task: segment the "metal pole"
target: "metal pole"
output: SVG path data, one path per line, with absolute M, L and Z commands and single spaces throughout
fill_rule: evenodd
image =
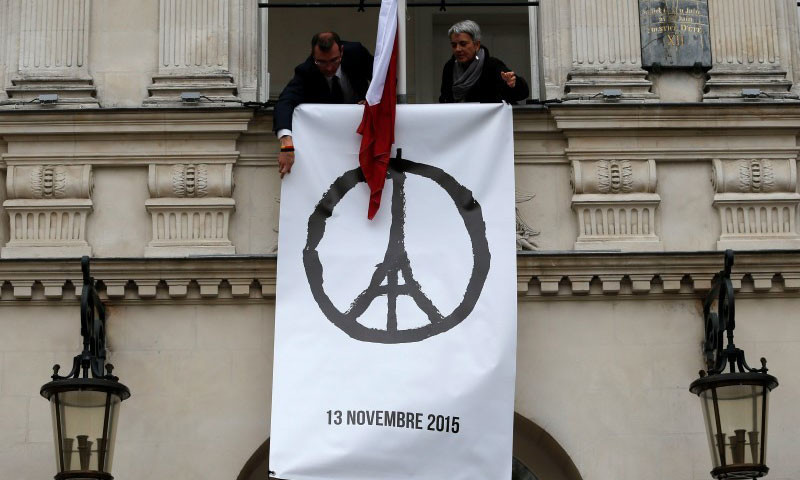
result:
M 397 31 L 398 47 L 397 94 L 397 103 L 404 104 L 408 102 L 407 93 L 407 60 L 406 37 L 407 24 L 406 19 L 406 11 L 407 9 L 406 0 L 398 0 L 398 18 Z
M 517 1 L 470 2 L 455 2 L 447 0 L 443 6 L 441 1 L 436 2 L 414 1 L 407 3 L 407 7 L 445 7 L 475 7 L 484 6 L 488 7 L 507 6 L 517 6 L 521 7 L 530 6 L 539 6 L 539 0 Z M 273 4 L 268 2 L 263 1 L 258 3 L 258 8 L 347 8 L 380 7 L 380 2 L 358 3 L 329 3 L 307 2 Z
M 539 32 L 538 9 L 533 7 L 528 7 L 529 13 L 529 28 L 528 32 L 529 36 L 530 55 L 531 65 L 530 80 L 531 78 L 530 86 L 531 98 L 538 101 L 541 97 L 540 93 L 539 64 L 540 55 L 539 52 Z

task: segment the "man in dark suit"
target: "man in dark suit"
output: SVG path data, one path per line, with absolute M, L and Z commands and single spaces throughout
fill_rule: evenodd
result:
M 295 107 L 302 103 L 363 103 L 372 74 L 373 57 L 364 46 L 356 42 L 343 42 L 335 32 L 320 32 L 312 38 L 312 53 L 306 60 L 295 68 L 294 76 L 281 93 L 274 109 L 274 130 L 280 141 L 279 170 L 281 177 L 290 172 L 294 159 L 294 145 L 292 139 L 292 115 Z

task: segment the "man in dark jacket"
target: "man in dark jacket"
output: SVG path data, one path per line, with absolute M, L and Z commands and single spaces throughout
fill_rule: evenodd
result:
M 450 38 L 453 57 L 444 65 L 439 103 L 477 102 L 490 103 L 505 101 L 510 102 L 524 100 L 529 95 L 529 88 L 524 78 L 517 76 L 500 60 L 490 56 L 488 50 L 480 45 L 481 36 L 480 27 L 470 19 L 452 25 L 448 33 Z
M 280 141 L 281 148 L 278 160 L 281 177 L 290 172 L 294 159 L 294 145 L 292 139 L 292 115 L 296 106 L 302 103 L 329 103 L 333 104 L 352 103 L 362 103 L 372 76 L 373 57 L 364 46 L 356 42 L 343 42 L 335 32 L 320 32 L 312 38 L 312 53 L 306 60 L 295 68 L 294 76 L 281 93 L 274 109 L 274 130 Z

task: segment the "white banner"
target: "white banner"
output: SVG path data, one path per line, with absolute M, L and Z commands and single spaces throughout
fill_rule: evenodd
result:
M 394 153 L 380 208 L 374 220 L 367 220 L 369 190 L 358 168 L 359 135 L 355 133 L 364 107 L 349 105 L 304 105 L 296 109 L 292 120 L 297 163 L 282 183 L 276 310 L 275 353 L 269 466 L 277 478 L 292 480 L 506 480 L 511 478 L 516 339 L 516 264 L 512 116 L 510 106 L 500 104 L 465 104 L 457 105 L 397 105 L 395 148 L 402 150 Z

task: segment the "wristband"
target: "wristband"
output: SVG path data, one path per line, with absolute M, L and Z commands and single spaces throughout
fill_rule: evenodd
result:
M 295 150 L 293 146 L 285 146 L 280 148 L 280 152 L 294 152 L 294 150 Z

